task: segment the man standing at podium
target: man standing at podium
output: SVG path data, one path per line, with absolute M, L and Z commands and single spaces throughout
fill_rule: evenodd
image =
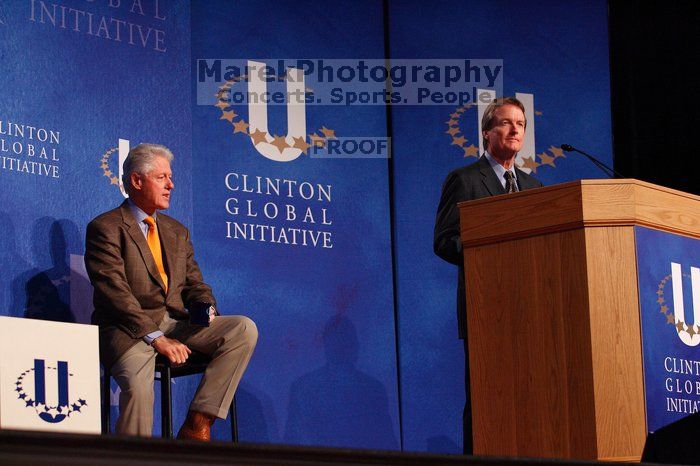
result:
M 465 378 L 466 400 L 463 417 L 463 446 L 465 455 L 473 452 L 469 373 L 469 359 L 466 324 L 466 304 L 462 247 L 460 239 L 460 223 L 458 203 L 465 201 L 541 187 L 542 183 L 515 167 L 515 159 L 523 144 L 527 123 L 523 104 L 514 97 L 498 98 L 488 106 L 483 114 L 481 127 L 485 151 L 478 161 L 468 166 L 459 168 L 451 172 L 443 183 L 441 197 L 437 211 L 434 233 L 434 252 L 443 259 L 458 266 L 457 301 L 457 317 L 459 329 L 459 337 L 464 340 L 465 356 Z
M 158 353 L 166 356 L 172 365 L 184 363 L 193 349 L 211 356 L 211 360 L 201 380 L 178 438 L 210 440 L 210 428 L 216 418 L 225 418 L 236 389 L 251 356 L 257 340 L 257 329 L 252 320 L 243 316 L 219 316 L 211 289 L 204 281 L 194 257 L 189 230 L 172 218 L 157 211 L 169 208 L 171 192 L 174 186 L 170 164 L 174 156 L 166 147 L 154 144 L 141 144 L 131 149 L 123 167 L 123 185 L 130 197 L 122 205 L 95 218 L 87 227 L 85 262 L 94 290 L 94 310 L 92 321 L 100 327 L 100 354 L 102 362 L 116 380 L 121 389 L 119 403 L 120 413 L 116 429 L 118 434 L 150 436 L 152 431 L 154 391 L 153 387 L 155 360 Z

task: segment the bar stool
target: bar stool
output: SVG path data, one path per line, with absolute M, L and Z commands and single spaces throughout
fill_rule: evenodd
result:
M 171 380 L 175 378 L 203 373 L 212 358 L 200 352 L 193 351 L 184 364 L 173 366 L 165 356 L 157 354 L 155 364 L 156 380 L 160 380 L 161 390 L 161 429 L 163 438 L 173 438 L 172 413 L 172 401 Z M 110 385 L 111 375 L 106 371 L 102 379 L 102 434 L 108 434 L 110 427 L 110 405 L 111 389 Z M 238 443 L 238 435 L 236 405 L 235 395 L 229 409 L 232 438 L 233 443 Z

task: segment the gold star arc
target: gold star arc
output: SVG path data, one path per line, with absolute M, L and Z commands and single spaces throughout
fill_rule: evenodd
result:
M 234 129 L 234 134 L 240 132 L 247 133 L 248 131 L 249 124 L 244 121 L 246 120 L 241 119 L 240 121 L 233 123 Z
M 324 136 L 327 139 L 337 139 L 335 135 L 335 131 L 324 126 L 322 126 L 320 130 L 320 131 Z
M 101 158 L 101 163 L 100 167 L 102 170 L 103 175 L 109 179 L 111 185 L 120 186 L 120 181 L 109 168 L 108 162 L 111 155 L 118 151 L 118 147 L 114 147 L 105 152 Z
M 303 152 L 302 153 L 306 154 L 308 150 L 311 146 L 306 142 L 305 138 L 301 137 L 295 137 L 294 140 L 294 144 L 292 147 L 299 149 Z
M 259 130 L 260 129 L 255 129 L 255 131 L 251 133 L 250 132 L 250 136 L 254 145 L 256 145 L 262 142 L 267 142 L 266 135 L 267 137 L 267 133 Z
M 288 147 L 289 147 L 286 141 L 284 136 L 279 136 L 275 135 L 274 137 L 273 135 L 273 140 L 270 144 L 276 147 L 281 152 Z
M 315 133 L 313 133 L 309 135 L 309 137 L 312 145 L 316 147 L 325 147 L 325 142 L 324 138 L 319 135 Z
M 452 141 L 451 145 L 457 145 L 461 147 L 467 142 L 466 138 L 463 136 L 459 136 L 461 137 L 454 137 Z
M 445 121 L 447 129 L 444 133 L 449 135 L 451 139 L 451 145 L 455 145 L 459 147 L 463 150 L 463 157 L 479 157 L 479 148 L 473 144 L 470 144 L 466 134 L 460 126 L 460 120 L 465 117 L 470 109 L 477 106 L 472 103 L 467 103 L 456 108 L 449 115 L 449 119 Z M 518 166 L 522 168 L 528 169 L 534 173 L 541 167 L 545 165 L 556 168 L 556 159 L 562 157 L 566 157 L 562 149 L 552 145 L 545 151 L 522 158 Z M 544 113 L 535 109 L 535 115 L 539 117 Z
M 555 166 L 554 162 L 555 158 L 550 156 L 545 152 L 542 153 L 537 155 L 540 157 L 541 165 L 548 165 L 554 167 L 556 167 Z
M 533 159 L 535 158 L 529 157 L 523 157 L 522 161 L 523 160 L 521 168 L 525 168 L 530 169 L 533 173 L 537 173 L 537 168 L 542 165 L 540 164 Z
M 687 332 L 692 338 L 695 334 L 700 334 L 700 328 L 696 325 L 691 325 L 681 320 L 676 320 L 674 313 L 670 312 L 669 306 L 665 304 L 664 291 L 666 285 L 672 276 L 669 274 L 660 281 L 656 293 L 659 298 L 655 300 L 659 305 L 660 313 L 664 314 L 667 324 L 674 326 L 677 333 L 683 331 Z M 682 274 L 683 277 L 691 278 L 689 274 Z
M 562 149 L 552 145 L 548 150 L 553 154 L 555 158 L 562 157 L 566 157 Z
M 225 111 L 223 112 L 222 113 L 222 117 L 221 115 L 220 120 L 226 120 L 232 123 L 233 123 L 233 119 L 238 115 L 233 111 Z
M 286 140 L 286 136 L 274 136 L 270 135 L 272 142 L 268 141 L 268 132 L 262 131 L 257 128 L 251 133 L 249 123 L 242 117 L 237 121 L 234 120 L 240 116 L 234 110 L 230 109 L 231 105 L 229 102 L 229 93 L 231 89 L 236 83 L 247 80 L 247 76 L 235 77 L 227 81 L 219 87 L 219 91 L 215 95 L 217 98 L 217 102 L 214 106 L 220 109 L 221 113 L 220 120 L 228 121 L 233 127 L 233 133 L 243 133 L 249 135 L 253 144 L 256 145 L 262 142 L 268 142 L 278 148 L 280 152 L 287 148 L 293 147 L 302 151 L 302 153 L 307 154 L 308 150 L 312 145 L 318 147 L 325 147 L 329 139 L 337 139 L 334 129 L 323 126 L 316 132 L 309 134 L 308 139 L 312 144 L 307 143 L 307 139 L 303 136 L 299 137 L 293 137 L 294 144 L 290 145 Z M 307 88 L 306 92 L 313 92 L 313 90 Z M 106 164 L 106 158 L 102 161 Z M 108 157 L 110 154 L 104 154 Z
M 479 149 L 474 144 L 470 144 L 472 145 L 463 148 L 464 150 L 464 157 L 478 157 L 479 153 Z

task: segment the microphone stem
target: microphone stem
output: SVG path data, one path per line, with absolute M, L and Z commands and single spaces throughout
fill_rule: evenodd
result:
M 590 155 L 576 148 L 571 148 L 575 151 L 585 156 L 599 168 L 603 171 L 611 178 L 624 178 L 624 176 L 610 167 L 609 167 L 601 161 Z

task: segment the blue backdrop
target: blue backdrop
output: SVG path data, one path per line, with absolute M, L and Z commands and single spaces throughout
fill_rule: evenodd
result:
M 193 106 L 195 237 L 207 245 L 199 250 L 200 263 L 212 282 L 222 310 L 249 314 L 257 323 L 261 333 L 255 355 L 238 394 L 242 440 L 267 442 L 399 449 L 399 434 L 387 171 L 386 159 L 319 159 L 304 155 L 291 162 L 271 161 L 257 152 L 245 130 L 234 134 L 234 124 L 251 121 L 246 104 L 217 108 L 213 104 Z M 250 59 L 271 64 L 274 58 L 330 58 L 383 57 L 382 6 L 373 0 L 335 6 L 331 17 L 323 17 L 323 27 L 309 27 L 310 8 L 270 1 L 239 3 L 234 12 L 230 1 L 194 3 L 192 60 L 220 58 Z M 385 109 L 379 106 L 351 107 L 308 105 L 305 112 L 307 132 L 319 134 L 322 127 L 332 129 L 338 135 L 386 136 Z M 333 248 L 274 243 L 233 237 L 227 230 L 226 221 L 330 232 Z M 243 175 L 324 185 L 331 198 L 304 200 L 297 189 L 277 195 L 243 192 Z M 268 105 L 270 133 L 287 133 L 286 105 Z M 265 218 L 264 205 L 271 201 L 281 212 L 276 219 Z M 241 210 L 234 216 L 225 207 L 229 198 L 236 199 Z M 302 222 L 302 212 L 310 208 L 316 224 Z M 295 207 L 297 220 L 287 221 L 287 204 Z M 224 110 L 237 113 L 232 121 L 222 119 Z M 321 221 L 324 207 L 327 215 L 325 225 Z
M 602 177 L 588 161 L 575 155 L 562 156 L 559 144 L 566 143 L 581 147 L 612 165 L 606 2 L 596 2 L 464 2 L 433 2 L 428 9 L 422 1 L 389 1 L 390 57 L 424 59 L 449 57 L 498 58 L 503 60 L 503 95 L 533 94 L 535 118 L 527 128 L 535 133 L 536 158 L 532 174 L 546 185 L 579 179 Z M 478 120 L 476 107 L 461 110 L 458 106 L 421 105 L 391 107 L 394 166 L 395 251 L 396 259 L 401 387 L 404 445 L 405 449 L 451 452 L 461 451 L 462 409 L 464 402 L 464 348 L 457 336 L 456 307 L 457 268 L 434 255 L 432 249 L 434 220 L 442 183 L 451 169 L 474 162 L 478 153 Z M 460 132 L 449 134 L 450 128 L 458 128 Z
M 5 91 L 0 94 L 0 158 L 0 235 L 5 239 L 0 249 L 4 267 L 0 280 L 0 314 L 63 321 L 89 322 L 91 291 L 87 284 L 82 261 L 85 227 L 91 218 L 120 204 L 124 199 L 117 184 L 119 139 L 128 140 L 132 146 L 142 142 L 164 143 L 177 155 L 174 167 L 178 174 L 176 189 L 169 213 L 190 226 L 192 222 L 191 118 L 189 93 L 190 21 L 189 6 L 183 2 L 159 1 L 142 2 L 142 9 L 133 8 L 133 2 L 52 2 L 4 1 L 0 19 L 0 85 Z M 29 155 L 29 145 L 38 153 L 46 149 L 48 159 Z M 39 128 L 55 136 L 42 143 Z M 51 176 L 42 175 L 44 168 L 30 163 L 48 165 Z
M 275 59 L 383 59 L 423 61 L 429 59 L 491 59 L 503 61 L 502 92 L 533 95 L 535 153 L 527 164 L 544 184 L 601 176 L 583 160 L 556 150 L 560 143 L 577 145 L 611 162 L 611 146 L 606 5 L 604 1 L 514 5 L 509 2 L 426 3 L 415 1 L 304 2 L 300 4 L 268 1 L 122 1 L 12 0 L 0 4 L 0 222 L 2 273 L 0 277 L 0 314 L 86 323 L 90 312 L 90 291 L 82 265 L 84 227 L 90 219 L 124 200 L 117 185 L 119 140 L 163 143 L 175 152 L 176 187 L 169 213 L 191 227 L 197 258 L 225 313 L 245 313 L 258 322 L 260 342 L 237 396 L 242 440 L 260 442 L 460 452 L 463 396 L 463 353 L 455 323 L 455 269 L 432 254 L 432 228 L 442 180 L 451 169 L 476 160 L 478 141 L 476 108 L 453 105 L 397 105 L 388 113 L 383 105 L 306 105 L 304 140 L 278 139 L 288 131 L 286 105 L 268 105 L 268 131 L 275 144 L 313 144 L 292 162 L 277 162 L 263 156 L 253 144 L 263 134 L 254 132 L 247 104 L 221 104 L 211 91 L 210 102 L 198 102 L 198 60 L 218 58 L 268 63 Z M 312 158 L 314 140 L 326 145 L 343 138 L 391 138 L 393 158 Z M 198 380 L 178 380 L 174 393 L 177 409 L 175 426 L 181 421 Z M 307 245 L 284 244 L 279 233 L 306 230 Z M 234 227 L 260 224 L 255 241 Z M 294 189 L 267 194 L 266 179 Z M 228 438 L 227 423 L 216 424 L 216 438 Z M 274 226 L 278 241 L 258 239 L 263 228 L 270 235 Z M 285 92 L 284 82 L 272 80 L 269 89 Z M 226 83 L 232 89 L 246 89 L 245 81 Z

